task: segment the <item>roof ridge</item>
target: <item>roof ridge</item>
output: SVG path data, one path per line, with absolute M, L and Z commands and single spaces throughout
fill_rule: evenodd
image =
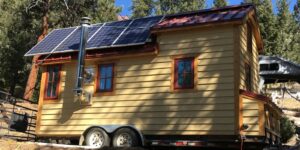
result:
M 250 3 L 246 3 L 244 4 L 234 5 L 230 5 L 222 7 L 216 8 L 211 8 L 203 9 L 192 11 L 185 12 L 181 13 L 171 14 L 165 16 L 166 18 L 169 17 L 178 17 L 188 15 L 194 15 L 202 12 L 209 13 L 219 11 L 223 11 L 231 9 L 237 9 L 243 7 L 254 7 L 254 4 Z

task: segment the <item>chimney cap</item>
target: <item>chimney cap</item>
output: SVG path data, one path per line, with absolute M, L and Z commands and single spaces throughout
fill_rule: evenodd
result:
M 90 20 L 92 20 L 88 17 L 82 17 L 81 20 L 80 24 L 82 24 L 80 25 L 86 24 L 90 25 Z

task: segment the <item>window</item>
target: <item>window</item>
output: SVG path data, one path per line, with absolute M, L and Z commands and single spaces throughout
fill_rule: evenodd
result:
M 60 78 L 60 74 L 61 66 L 59 65 L 51 65 L 47 66 L 47 72 L 45 88 L 45 99 L 56 99 L 58 98 L 59 86 Z
M 98 75 L 97 88 L 97 92 L 111 92 L 113 89 L 113 80 L 114 72 L 113 74 L 114 66 L 113 64 L 101 64 L 100 66 L 99 64 L 98 71 Z
M 279 69 L 279 64 L 277 63 L 273 63 L 269 64 L 260 64 L 260 70 L 263 71 L 278 71 Z
M 174 74 L 174 89 L 190 89 L 194 88 L 194 58 L 183 58 L 181 59 L 175 59 Z
M 249 64 L 245 63 L 245 73 L 246 79 L 245 77 L 246 90 L 251 91 L 252 91 L 252 84 L 251 77 L 252 79 L 251 70 L 251 66 Z

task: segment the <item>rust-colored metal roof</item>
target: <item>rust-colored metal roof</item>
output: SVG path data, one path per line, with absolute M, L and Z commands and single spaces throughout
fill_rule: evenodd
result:
M 254 6 L 251 4 L 246 4 L 244 5 L 240 5 L 230 6 L 219 8 L 214 8 L 201 10 L 193 12 L 189 12 L 180 14 L 169 15 L 164 18 L 159 24 L 155 25 L 152 29 L 172 28 L 177 27 L 196 25 L 211 23 L 224 22 L 235 21 L 244 19 L 251 10 L 254 10 Z

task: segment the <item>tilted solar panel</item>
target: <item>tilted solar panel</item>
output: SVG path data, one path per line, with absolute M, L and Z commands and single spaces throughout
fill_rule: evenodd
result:
M 106 23 L 105 26 L 118 27 L 119 27 L 123 28 L 128 26 L 132 20 L 123 20 L 125 21 L 120 21 L 110 22 Z
M 99 32 L 95 34 L 95 35 L 87 44 L 87 49 L 94 49 L 98 48 L 111 46 L 114 41 L 120 34 L 124 29 L 125 28 L 108 27 L 104 26 Z
M 47 35 L 44 39 L 28 51 L 25 55 L 43 54 L 45 54 L 49 53 L 53 50 L 69 35 L 77 28 L 75 27 L 70 28 L 58 29 L 54 30 Z
M 163 17 L 164 16 L 153 16 L 155 17 L 150 17 L 135 19 L 131 25 L 130 24 L 130 28 L 135 28 L 140 27 L 149 28 L 158 23 Z
M 59 46 L 55 51 L 55 52 L 70 51 L 78 50 L 79 48 L 80 41 L 80 37 L 81 31 L 79 27 L 77 30 L 73 32 L 71 36 L 68 37 L 70 38 L 67 38 L 64 42 L 59 45 Z M 97 25 L 90 26 L 88 29 L 88 37 L 92 37 L 93 33 L 94 35 L 95 33 L 103 24 L 95 24 Z
M 116 42 L 115 45 L 121 45 L 137 43 L 142 43 L 146 41 L 150 34 L 149 28 L 128 28 L 120 37 Z
M 91 25 L 88 29 L 88 37 L 86 49 L 94 49 L 105 48 L 113 46 L 117 46 L 136 45 L 145 43 L 147 39 L 150 35 L 150 28 L 161 20 L 163 16 L 156 16 L 154 17 L 149 17 L 132 20 L 117 21 L 113 22 L 109 22 L 102 24 L 97 24 Z M 71 27 L 73 28 L 57 29 L 51 32 L 43 41 L 39 43 L 28 52 L 25 56 L 28 56 L 38 54 L 61 53 L 64 52 L 75 51 L 79 49 L 80 35 L 81 31 L 80 27 Z
M 133 20 L 133 21 L 125 31 L 119 38 L 114 45 L 121 45 L 132 44 L 136 43 L 136 44 L 140 43 L 144 43 L 149 38 L 150 34 L 150 27 L 151 27 L 159 22 L 162 18 L 162 16 L 153 16 L 155 17 L 150 17 L 137 19 Z

